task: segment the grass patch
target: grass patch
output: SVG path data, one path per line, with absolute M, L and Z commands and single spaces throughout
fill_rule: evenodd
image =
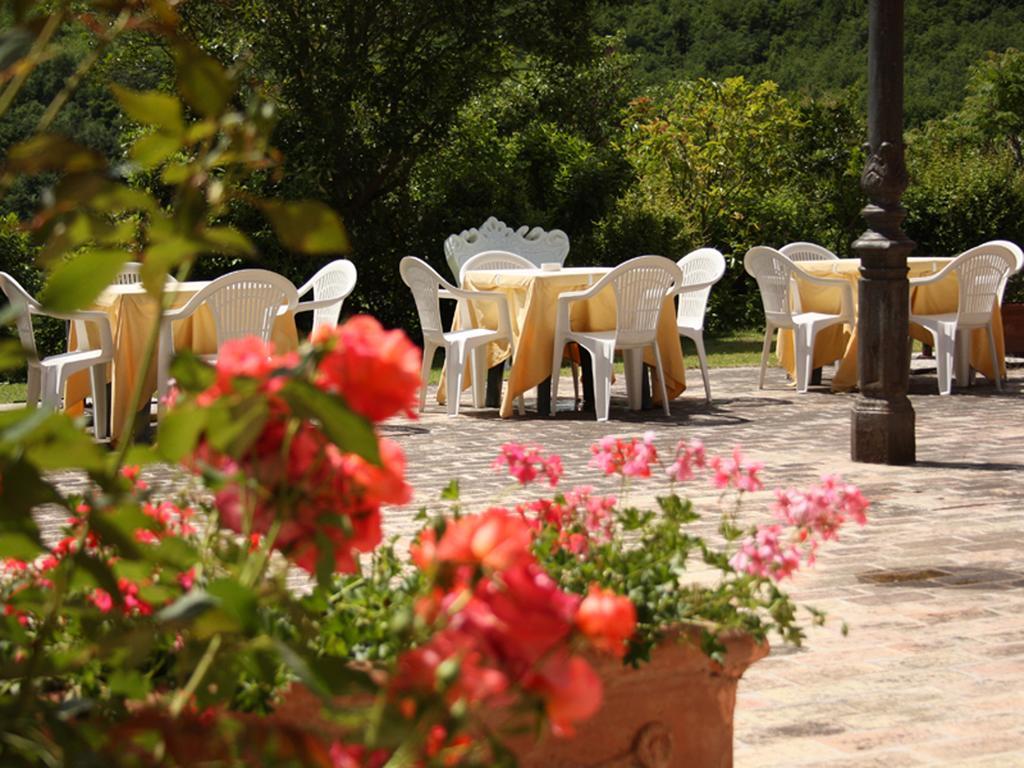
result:
M 27 386 L 25 383 L 11 382 L 0 382 L 0 404 L 23 403 L 25 400 Z

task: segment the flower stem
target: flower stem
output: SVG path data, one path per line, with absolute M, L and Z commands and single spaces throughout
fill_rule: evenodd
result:
M 170 711 L 172 717 L 178 717 L 181 712 L 202 681 L 213 662 L 222 643 L 222 636 L 218 633 L 210 641 L 203 656 L 192 673 L 185 687 L 179 690 L 171 704 Z

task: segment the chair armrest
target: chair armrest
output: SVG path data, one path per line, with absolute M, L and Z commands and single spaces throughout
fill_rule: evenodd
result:
M 328 308 L 336 304 L 340 304 L 344 301 L 344 297 L 338 297 L 330 299 L 324 299 L 298 303 L 294 311 L 296 315 L 304 312 L 313 311 L 317 309 L 321 309 Z
M 44 315 L 71 322 L 94 323 L 98 327 L 100 336 L 100 350 L 107 354 L 113 354 L 114 348 L 111 329 L 108 315 L 104 312 L 96 310 L 82 310 L 68 313 L 48 312 Z
M 955 260 L 946 265 L 939 271 L 931 275 L 921 277 L 909 278 L 908 281 L 911 287 L 929 284 L 937 282 L 947 277 L 950 272 L 954 271 L 956 264 Z
M 689 292 L 697 292 L 708 288 L 712 288 L 719 280 L 713 280 L 704 282 L 682 285 L 681 285 L 674 290 L 672 295 L 676 295 Z

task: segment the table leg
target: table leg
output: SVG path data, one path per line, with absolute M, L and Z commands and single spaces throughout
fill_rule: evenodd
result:
M 810 382 L 808 382 L 812 385 L 821 385 L 822 381 L 822 368 L 818 367 L 813 369 Z
M 549 416 L 551 412 L 550 406 L 551 402 L 551 382 L 550 377 L 538 384 L 536 389 L 537 393 L 537 413 L 541 416 Z
M 494 366 L 488 370 L 485 401 L 485 406 L 489 408 L 499 408 L 501 404 L 501 398 L 504 370 L 504 362 Z
M 580 354 L 580 369 L 581 385 L 583 400 L 581 407 L 581 411 L 589 413 L 595 412 L 595 401 L 592 360 L 588 353 L 584 352 Z

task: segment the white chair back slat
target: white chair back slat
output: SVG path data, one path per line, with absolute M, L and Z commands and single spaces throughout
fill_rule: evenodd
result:
M 328 264 L 318 271 L 300 291 L 301 296 L 308 287 L 312 289 L 314 301 L 338 299 L 337 303 L 324 307 L 319 307 L 313 310 L 313 328 L 316 329 L 322 325 L 337 326 L 344 300 L 350 295 L 357 281 L 357 272 L 354 264 L 346 259 L 339 259 Z
M 443 339 L 444 331 L 440 309 L 438 291 L 443 286 L 450 286 L 436 271 L 425 262 L 414 257 L 407 257 L 400 263 L 400 273 L 403 280 L 412 292 L 419 317 L 424 339 L 428 340 Z
M 490 217 L 478 228 L 473 228 L 449 236 L 444 243 L 444 250 L 447 262 L 454 278 L 460 278 L 462 266 L 472 256 L 487 251 L 505 251 L 519 255 L 535 266 L 556 262 L 563 265 L 570 248 L 568 235 L 557 229 L 546 231 L 539 227 L 528 228 L 524 225 L 515 230 L 494 217 Z
M 758 285 L 767 321 L 778 327 L 793 327 L 791 293 L 794 285 L 793 276 L 795 271 L 791 261 L 779 252 L 765 246 L 757 246 L 749 250 L 744 261 L 746 271 L 754 277 Z
M 9 303 L 16 310 L 16 326 L 20 342 L 28 361 L 38 361 L 38 356 L 31 317 L 32 313 L 41 313 L 41 305 L 20 284 L 14 277 L 5 272 L 0 272 L 0 288 L 6 297 Z
M 140 262 L 126 262 L 121 269 L 115 278 L 114 284 L 119 285 L 125 285 L 136 284 L 141 281 L 141 277 L 140 273 L 142 265 Z
M 839 260 L 838 256 L 824 247 L 814 243 L 808 242 L 793 242 L 781 247 L 779 251 L 793 262 L 808 261 L 820 261 Z
M 665 299 L 681 281 L 682 276 L 677 264 L 660 256 L 642 256 L 624 263 L 611 272 L 607 278 L 615 291 L 617 316 L 616 339 L 619 344 L 630 345 L 649 343 L 656 335 L 658 320 Z
M 957 324 L 967 326 L 985 325 L 990 319 L 993 307 L 998 300 L 1001 288 L 1016 266 L 1016 257 L 1006 246 L 985 244 L 968 251 L 957 257 L 954 268 L 957 274 L 959 287 Z
M 719 251 L 713 248 L 702 248 L 689 253 L 677 262 L 682 274 L 681 286 L 709 283 L 706 287 L 699 290 L 680 293 L 678 297 L 677 316 L 677 325 L 689 328 L 699 329 L 703 328 L 704 317 L 712 285 L 724 275 L 726 264 L 724 257 Z
M 479 253 L 466 260 L 461 266 L 459 274 L 459 285 L 464 287 L 464 280 L 466 272 L 473 270 L 518 269 L 530 269 L 535 267 L 534 263 L 524 257 L 508 251 L 491 250 Z

